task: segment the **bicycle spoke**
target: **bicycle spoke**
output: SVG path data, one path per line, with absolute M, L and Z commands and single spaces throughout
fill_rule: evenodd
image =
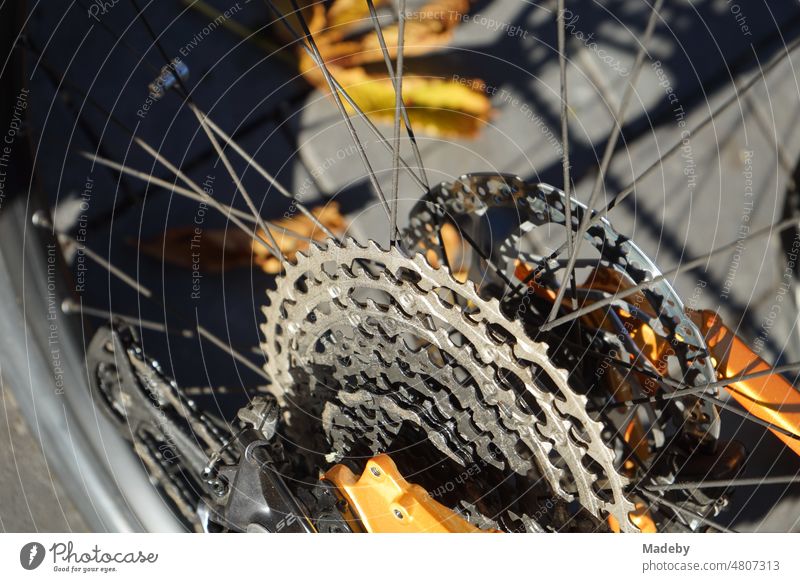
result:
M 649 490 L 649 486 L 641 486 L 644 481 L 651 478 L 649 475 L 649 469 L 641 460 L 635 450 L 634 446 L 626 440 L 619 430 L 615 430 L 613 437 L 621 446 L 625 455 L 621 462 L 620 467 L 630 460 L 644 473 L 638 480 L 633 489 L 643 495 L 647 494 Z M 731 531 L 691 510 L 667 502 L 664 505 L 683 514 L 699 519 L 708 525 L 716 528 L 720 531 Z M 613 423 L 604 411 L 600 411 L 600 414 L 606 424 L 613 426 Z M 658 502 L 654 502 L 649 509 L 652 509 L 652 505 L 658 506 Z
M 88 160 L 116 171 L 139 179 L 145 182 L 159 186 L 186 198 L 205 203 L 206 199 L 193 191 L 147 173 L 93 154 L 91 152 L 81 151 L 80 155 Z M 214 208 L 227 217 L 230 213 L 243 220 L 255 224 L 256 220 L 250 213 L 235 208 L 220 202 Z M 314 241 L 310 238 L 285 227 L 280 227 L 267 221 L 270 230 L 275 230 L 286 236 L 310 243 Z
M 700 521 L 706 525 L 724 533 L 736 533 L 735 531 L 691 510 L 670 501 L 661 496 L 657 496 L 645 490 L 640 489 L 639 493 L 657 507 L 662 505 L 692 518 Z
M 231 221 L 245 233 L 254 241 L 263 247 L 271 254 L 279 258 L 280 251 L 275 249 L 266 241 L 256 234 L 255 229 L 247 227 L 238 217 L 231 213 L 225 214 L 225 206 L 210 195 L 162 155 L 141 139 L 137 137 L 133 139 L 141 148 L 153 157 L 161 164 L 179 178 L 205 202 L 213 206 L 228 217 Z M 93 156 L 90 160 L 95 161 Z
M 167 308 L 162 302 L 158 300 L 151 290 L 141 283 L 135 280 L 118 268 L 70 235 L 65 233 L 55 231 L 52 222 L 44 215 L 43 211 L 38 211 L 33 218 L 33 225 L 49 229 L 78 247 L 86 256 L 144 297 L 162 308 L 165 312 L 181 319 L 185 319 Z M 211 332 L 197 322 L 195 326 L 198 335 L 203 337 L 266 380 L 270 381 L 269 376 L 259 367 L 234 348 L 224 342 Z
M 271 245 L 277 250 L 280 261 L 285 266 L 288 261 L 271 232 L 264 221 L 237 173 L 230 162 L 220 145 L 216 137 L 205 121 L 205 116 L 193 103 L 189 105 L 219 156 L 234 183 L 237 191 L 241 193 L 253 215 L 256 220 L 259 227 L 267 236 Z
M 665 392 L 657 395 L 631 399 L 619 402 L 607 403 L 601 409 L 626 408 L 646 404 L 661 404 L 667 401 L 692 396 L 702 397 L 707 396 L 714 398 L 708 391 L 725 386 L 730 391 L 752 400 L 751 396 L 734 389 L 729 385 L 739 382 L 789 371 L 795 371 L 800 370 L 800 363 L 789 364 L 750 374 L 741 375 L 714 382 L 694 386 L 661 376 L 650 371 L 638 368 L 628 363 L 598 354 L 610 363 L 643 374 L 667 387 L 673 388 L 673 392 Z M 796 439 L 800 439 L 797 435 L 770 423 L 761 424 Z M 734 408 L 736 414 L 745 415 L 749 413 Z M 781 403 L 774 403 L 776 407 L 780 409 Z
M 748 421 L 795 440 L 800 440 L 800 435 L 794 433 L 782 427 L 761 419 L 753 415 L 746 411 L 741 410 L 729 404 L 722 400 L 704 393 L 700 393 L 696 395 L 702 399 L 717 405 L 721 408 L 730 412 Z
M 653 378 L 666 385 L 679 388 L 674 392 L 666 393 L 653 396 L 630 400 L 618 403 L 608 404 L 603 408 L 613 408 L 634 406 L 646 403 L 663 403 L 664 401 L 689 396 L 696 396 L 749 421 L 793 439 L 800 440 L 800 436 L 782 427 L 763 420 L 743 410 L 737 408 L 707 393 L 708 389 L 705 385 L 695 387 L 686 385 L 666 378 Z
M 96 318 L 107 321 L 117 320 L 146 329 L 157 332 L 179 336 L 188 339 L 196 338 L 198 335 L 194 330 L 187 328 L 171 328 L 164 324 L 157 322 L 119 313 L 85 305 L 81 299 L 80 304 L 69 297 L 63 301 L 61 306 L 63 314 L 72 315 L 82 315 Z M 260 347 L 250 345 L 248 346 L 239 346 L 244 350 L 258 356 L 264 356 Z
M 197 334 L 206 339 L 218 348 L 230 354 L 235 359 L 264 379 L 271 383 L 271 377 L 262 369 L 237 350 L 232 347 L 229 343 L 224 342 L 218 337 L 206 328 L 199 324 L 199 316 L 197 312 L 197 308 L 195 308 L 195 315 Z
M 559 58 L 560 84 L 560 120 L 562 151 L 562 168 L 563 190 L 566 198 L 565 209 L 565 220 L 566 242 L 568 252 L 571 258 L 574 252 L 572 225 L 571 191 L 570 161 L 569 150 L 569 128 L 568 124 L 569 108 L 567 82 L 565 0 L 558 0 L 557 9 L 557 39 Z M 552 320 L 557 309 L 555 305 L 560 305 L 565 291 L 567 281 L 569 281 L 573 300 L 573 308 L 577 303 L 577 292 L 574 272 L 570 275 L 569 271 L 559 292 L 553 310 L 547 320 Z
M 709 480 L 694 482 L 688 482 L 656 485 L 652 485 L 644 487 L 646 490 L 654 492 L 663 492 L 677 490 L 688 490 L 714 488 L 742 487 L 770 485 L 778 485 L 800 483 L 800 474 L 792 476 L 780 476 L 748 478 L 737 478 L 722 480 Z
M 373 0 L 366 0 L 378 41 L 382 52 L 389 76 L 393 81 L 395 91 L 402 93 L 395 81 L 395 72 L 382 29 Z M 400 100 L 401 111 L 404 124 L 421 178 L 424 183 L 426 188 L 429 189 L 429 183 L 426 170 L 421 155 L 419 148 L 404 101 Z M 399 11 L 404 13 L 405 1 L 403 0 L 403 8 Z M 400 79 L 402 82 L 402 74 L 399 74 Z
M 427 178 L 421 156 L 404 106 L 403 108 L 405 121 L 416 159 L 422 178 L 418 177 L 404 159 L 400 158 L 400 164 L 425 191 L 429 189 Z M 335 78 L 331 78 L 338 90 L 348 103 L 362 118 L 381 143 L 392 153 L 392 147 L 380 131 L 368 118 Z M 268 0 L 267 2 L 277 19 L 281 21 L 284 25 L 295 38 L 310 57 L 318 64 L 317 56 L 306 44 L 294 29 Z M 169 62 L 168 56 L 148 22 L 142 11 L 138 10 L 138 6 L 133 2 L 137 9 L 138 15 L 148 30 L 165 61 Z M 184 86 L 183 82 L 179 77 L 178 82 L 183 90 L 184 98 L 191 103 L 188 90 Z M 274 180 L 263 173 L 265 178 L 273 182 Z M 106 24 L 104 28 L 113 34 Z M 291 198 L 291 194 L 285 193 L 287 197 Z M 335 238 L 331 233 L 330 237 Z
M 787 45 L 785 50 L 771 59 L 766 66 L 760 69 L 760 73 L 755 75 L 740 85 L 735 83 L 732 95 L 695 126 L 687 130 L 687 135 L 694 135 L 709 126 L 713 120 L 728 109 L 750 91 L 784 60 L 800 46 L 800 39 L 796 39 Z M 598 223 L 614 208 L 634 192 L 636 183 L 647 177 L 665 161 L 679 152 L 684 143 L 683 139 L 680 139 L 662 155 L 650 165 L 637 177 L 617 194 L 613 196 L 600 212 L 591 211 L 592 216 L 587 229 Z M 526 285 L 542 272 L 542 268 L 536 268 L 508 295 L 510 299 L 515 297 Z M 560 256 L 566 249 L 566 244 L 562 244 L 543 260 L 544 265 Z
M 205 119 L 207 124 L 226 144 L 245 160 L 245 162 L 266 180 L 269 184 L 277 189 L 280 194 L 294 202 L 300 212 L 305 216 L 328 237 L 337 242 L 341 242 L 339 238 L 301 202 L 294 196 L 276 179 L 268 172 L 232 138 L 217 125 L 210 117 L 206 116 Z
M 396 53 L 397 64 L 396 73 L 392 76 L 395 93 L 395 104 L 393 137 L 394 141 L 394 153 L 392 179 L 392 198 L 390 224 L 391 233 L 390 238 L 390 245 L 394 246 L 399 235 L 397 221 L 399 186 L 399 171 L 401 111 L 403 107 L 402 85 L 403 77 L 403 65 L 405 18 L 405 0 L 399 0 L 398 25 L 398 33 Z
M 292 7 L 296 14 L 303 33 L 301 40 L 303 46 L 308 46 L 312 52 L 317 66 L 325 79 L 341 117 L 355 145 L 366 171 L 371 187 L 381 203 L 388 219 L 392 218 L 390 206 L 372 168 L 371 164 L 367 156 L 363 145 L 354 127 L 329 70 L 326 65 L 302 13 L 295 0 L 290 0 Z M 361 116 L 366 117 L 362 111 Z
M 765 235 L 778 233 L 797 224 L 797 218 L 790 218 L 752 233 L 745 237 L 722 246 L 708 253 L 689 260 L 684 263 L 666 271 L 653 278 L 594 302 L 587 306 L 582 307 L 566 315 L 562 316 L 542 325 L 539 329 L 546 331 L 597 310 L 606 307 L 619 299 L 625 298 L 645 289 L 654 284 L 664 280 L 668 277 L 702 265 L 712 257 L 716 255 L 730 250 L 742 241 L 753 240 Z
M 746 381 L 779 374 L 786 372 L 793 372 L 800 371 L 800 362 L 793 363 L 777 366 L 769 369 L 756 372 L 738 374 L 734 376 L 717 381 L 698 386 L 698 388 L 703 387 L 709 389 L 728 386 L 735 383 Z
M 634 63 L 632 72 L 613 122 L 612 132 L 608 139 L 601 163 L 587 204 L 588 212 L 584 213 L 573 242 L 570 236 L 567 241 L 567 250 L 569 257 L 562 281 L 547 321 L 554 320 L 560 308 L 566 288 L 567 281 L 569 280 L 575 295 L 575 264 L 596 203 L 613 157 L 617 142 L 621 134 L 627 111 L 643 66 L 646 53 L 646 48 L 649 44 L 653 34 L 659 13 L 663 4 L 663 0 L 656 0 L 647 23 Z M 569 191 L 565 189 L 567 233 L 571 235 L 572 230 L 570 197 Z M 568 159 L 565 163 L 565 187 L 569 186 L 567 173 Z M 562 85 L 566 84 L 562 67 Z M 566 89 L 562 86 L 563 99 L 566 94 Z M 562 26 L 558 34 L 563 35 Z M 562 127 L 562 133 L 567 131 Z M 566 124 L 562 121 L 562 126 Z
M 251 208 L 253 215 L 257 221 L 261 220 L 259 213 L 254 210 L 254 206 L 241 185 L 241 183 L 219 145 L 213 133 L 217 134 L 264 177 L 271 185 L 276 186 L 282 194 L 293 201 L 303 214 L 311 220 L 336 243 L 341 244 L 341 240 L 336 236 L 316 217 L 301 203 L 284 188 L 250 156 L 228 135 L 196 107 L 187 88 L 178 75 L 177 82 L 183 99 L 196 115 L 213 146 L 220 157 Z M 136 143 L 142 147 L 191 187 L 195 190 L 196 186 L 177 169 L 140 138 L 135 138 Z M 311 56 L 320 66 L 327 80 L 338 84 L 328 73 L 320 54 L 303 18 L 300 13 L 301 24 L 307 35 L 308 43 L 312 48 Z M 170 62 L 168 56 L 142 11 L 137 8 L 136 0 L 131 0 L 138 12 L 138 16 L 144 24 L 162 56 L 166 62 Z M 386 210 L 386 201 L 371 169 L 354 129 L 351 133 L 363 160 L 368 169 L 371 181 L 375 185 Z M 275 245 L 275 251 L 262 239 L 244 229 L 250 236 L 285 264 L 286 260 L 269 231 L 265 231 Z M 291 26 L 279 14 L 271 2 L 267 1 L 272 10 L 296 38 L 301 41 L 301 45 L 308 52 L 309 46 L 299 37 Z M 370 126 L 374 127 L 353 102 L 352 106 L 364 117 Z M 349 129 L 353 129 L 348 115 L 343 115 Z M 242 228 L 241 224 L 236 217 L 230 216 L 230 220 Z M 341 98 L 336 94 L 337 104 L 342 112 Z M 200 196 L 208 196 L 206 192 L 200 191 Z M 299 12 L 297 5 L 293 2 L 294 9 Z M 385 142 L 385 138 L 378 132 L 380 138 Z
M 68 234 L 55 231 L 52 224 L 41 215 L 34 215 L 34 225 L 41 226 L 52 229 L 55 234 L 68 240 L 83 252 L 90 259 L 101 266 L 133 289 L 139 294 L 148 299 L 154 300 L 152 291 L 130 276 L 90 249 Z
M 628 372 L 637 372 L 642 374 L 657 381 L 661 381 L 669 386 L 674 386 L 671 384 L 667 384 L 666 379 L 653 369 L 652 364 L 639 349 L 632 362 L 628 362 L 614 358 L 606 353 L 581 345 L 564 337 L 558 339 L 559 344 L 575 350 L 579 350 L 581 357 L 586 356 L 590 356 L 595 359 L 605 361 L 617 367 L 625 369 Z M 640 360 L 646 360 L 647 369 L 634 363 Z M 593 334 L 600 333 L 607 333 L 599 330 L 588 328 L 588 331 Z M 614 403 L 606 406 L 609 407 L 615 407 Z M 652 402 L 647 399 L 643 399 L 643 402 Z M 681 387 L 685 385 L 678 383 Z
M 389 141 L 369 118 L 339 82 L 331 75 L 326 78 L 326 82 L 332 82 L 338 95 L 344 99 L 352 109 L 356 112 L 386 150 L 393 154 L 393 147 Z M 275 16 L 282 24 L 316 65 L 324 72 L 326 69 L 322 60 L 304 41 L 304 39 L 287 20 L 286 16 L 282 15 L 271 0 L 265 0 L 267 5 Z M 401 155 L 400 161 L 403 168 L 408 174 L 424 191 L 428 191 L 428 186 L 411 168 Z M 296 8 L 295 13 L 300 12 Z
M 199 110 L 191 99 L 191 95 L 180 76 L 176 76 L 178 86 L 181 90 L 183 99 L 198 117 L 214 148 L 220 156 L 224 157 L 214 136 L 208 133 L 208 126 L 251 165 L 272 185 L 276 187 L 284 196 L 294 201 L 299 210 L 327 235 L 336 241 L 340 242 L 338 238 L 301 203 L 296 200 L 285 188 L 258 164 L 229 136 L 224 132 L 206 115 L 199 116 Z M 130 0 L 137 10 L 138 16 L 143 23 L 158 49 L 165 62 L 169 63 L 170 59 L 144 14 L 139 8 L 136 0 Z M 256 220 L 262 223 L 260 215 L 256 210 L 245 190 L 240 188 L 244 197 Z M 279 259 L 285 264 L 285 258 L 281 252 L 279 247 L 268 230 L 265 230 L 280 255 Z M 225 158 L 223 162 L 230 173 L 232 169 Z M 234 172 L 231 176 L 235 181 L 239 181 Z
M 501 268 L 497 266 L 475 240 L 464 230 L 459 233 L 470 246 L 487 264 L 499 277 L 503 279 L 506 284 L 510 286 L 511 282 L 507 275 L 503 272 Z
M 287 260 L 276 241 L 264 222 L 247 191 L 220 146 L 214 135 L 209 129 L 205 122 L 205 116 L 193 102 L 188 89 L 185 85 L 180 75 L 174 74 L 177 84 L 185 94 L 185 101 L 194 114 L 232 179 L 237 189 L 241 194 L 261 230 L 265 233 L 271 245 L 266 245 L 260 237 L 254 237 L 269 251 L 278 258 L 283 266 L 287 265 Z M 137 0 L 130 0 L 137 12 L 137 16 L 147 30 L 163 59 L 167 63 L 171 62 L 169 56 L 154 31 L 144 13 L 139 6 Z M 156 157 L 157 152 L 148 146 L 147 152 Z M 181 174 L 178 174 L 177 169 L 170 168 L 174 173 L 186 181 Z M 142 139 L 136 138 L 137 143 L 144 148 Z
M 252 167 L 285 197 L 293 201 L 300 212 L 327 236 L 336 241 L 341 242 L 335 234 L 331 231 L 308 209 L 306 205 L 300 202 L 239 145 L 234 139 L 217 126 L 211 118 L 206 116 L 206 122 L 223 141 L 236 152 Z M 147 173 L 139 171 L 112 161 L 107 158 L 81 152 L 81 155 L 97 162 L 104 166 L 157 185 L 186 197 L 205 202 L 203 198 L 192 191 Z M 79 93 L 84 100 L 99 112 L 104 115 L 131 138 L 135 138 L 135 132 L 79 87 L 72 83 L 62 74 L 52 69 L 57 84 L 62 83 L 69 85 L 71 89 Z M 243 219 L 255 223 L 255 219 L 250 214 L 220 203 L 216 208 L 222 207 L 226 212 L 230 212 Z M 284 234 L 298 238 L 302 236 L 287 229 L 283 229 Z M 305 241 L 311 241 L 306 237 L 302 237 Z M 47 62 L 42 60 L 42 65 Z M 143 201 L 140 197 L 139 202 Z
M 196 333 L 189 329 L 171 329 L 166 324 L 147 320 L 137 317 L 122 314 L 84 305 L 81 297 L 80 304 L 71 299 L 67 299 L 62 302 L 62 312 L 68 315 L 76 314 L 89 316 L 98 318 L 105 321 L 110 321 L 117 320 L 146 329 L 163 333 L 168 333 L 190 339 L 196 337 Z

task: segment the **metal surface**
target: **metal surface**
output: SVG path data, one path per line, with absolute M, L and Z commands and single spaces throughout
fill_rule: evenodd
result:
M 271 389 L 283 403 L 304 405 L 312 389 L 327 403 L 322 421 L 334 437 L 337 429 L 348 430 L 331 419 L 339 408 L 357 422 L 348 424 L 356 433 L 364 431 L 365 417 L 379 410 L 390 422 L 376 422 L 382 433 L 403 420 L 425 429 L 432 443 L 443 453 L 464 464 L 457 441 L 442 435 L 442 430 L 457 434 L 456 417 L 439 416 L 444 422 L 430 422 L 424 410 L 380 393 L 378 374 L 394 366 L 413 374 L 439 379 L 446 398 L 452 398 L 483 434 L 474 446 L 490 442 L 499 451 L 495 458 L 503 467 L 522 476 L 538 475 L 556 496 L 567 501 L 576 500 L 595 519 L 614 514 L 625 531 L 636 531 L 627 514 L 635 508 L 625 495 L 626 480 L 614 468 L 614 454 L 602 438 L 603 425 L 587 414 L 586 397 L 571 390 L 567 372 L 552 365 L 546 344 L 530 340 L 521 323 L 505 318 L 496 299 L 481 298 L 474 284 L 457 282 L 445 268 L 434 269 L 422 256 L 406 257 L 397 247 L 385 252 L 372 243 L 364 247 L 349 239 L 340 246 L 314 247 L 279 279 L 277 289 L 269 293 L 262 348 L 267 358 L 265 369 L 275 382 Z M 355 386 L 340 381 L 334 386 L 308 384 L 309 379 L 318 378 L 321 370 L 350 355 L 351 364 L 363 375 Z M 451 364 L 464 379 L 454 385 L 441 371 Z M 463 445 L 471 447 L 472 434 L 461 435 Z M 373 346 L 361 336 L 384 339 Z M 424 351 L 423 358 L 409 358 L 408 353 Z M 467 457 L 485 458 L 485 452 L 478 450 Z M 425 402 L 436 410 L 441 399 Z M 334 366 L 334 374 L 344 374 L 344 367 Z M 333 450 L 333 457 L 346 454 L 347 450 Z M 381 435 L 374 436 L 373 446 L 381 444 Z M 447 295 L 458 297 L 450 304 Z M 590 462 L 594 471 L 584 468 Z
M 240 438 L 244 450 L 238 465 L 224 468 L 220 473 L 231 482 L 230 493 L 224 509 L 224 523 L 235 531 L 246 531 L 254 526 L 271 533 L 312 533 L 316 531 L 306 513 L 275 469 L 274 460 L 269 450 L 271 444 L 262 438 L 259 432 L 251 428 L 243 433 Z
M 95 401 L 117 426 L 118 431 L 134 444 L 134 449 L 154 479 L 174 505 L 188 525 L 198 531 L 202 529 L 197 516 L 198 503 L 204 493 L 214 493 L 220 485 L 209 479 L 201 479 L 210 451 L 221 451 L 230 435 L 205 413 L 198 410 L 194 402 L 185 396 L 174 380 L 166 377 L 157 362 L 146 357 L 131 327 L 112 325 L 99 329 L 88 348 L 86 357 L 90 384 Z M 222 460 L 232 461 L 230 454 L 222 454 Z

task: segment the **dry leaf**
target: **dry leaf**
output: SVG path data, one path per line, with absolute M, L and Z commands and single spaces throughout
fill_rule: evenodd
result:
M 255 262 L 265 273 L 276 274 L 281 271 L 281 262 L 247 234 L 238 228 L 226 229 L 200 229 L 190 226 L 167 229 L 164 235 L 143 242 L 138 246 L 146 255 L 174 266 L 210 274 L 215 274 L 232 269 L 248 267 Z M 293 259 L 298 251 L 305 251 L 310 243 L 305 239 L 322 240 L 328 237 L 311 219 L 298 212 L 296 215 L 267 224 L 281 251 L 288 259 Z M 330 202 L 324 206 L 315 208 L 310 211 L 324 226 L 337 235 L 343 234 L 347 227 L 346 219 L 341 215 L 338 203 Z M 263 231 L 258 232 L 265 241 L 269 240 Z M 299 237 L 288 235 L 284 230 L 296 233 Z
M 327 11 L 322 10 L 325 24 L 328 30 L 333 31 L 341 28 L 348 27 L 347 31 L 351 30 L 353 26 L 369 22 L 370 15 L 368 6 L 366 0 L 340 0 L 333 3 Z M 390 5 L 389 0 L 374 0 L 373 4 L 377 10 Z
M 336 0 L 327 10 L 321 2 L 303 8 L 318 47 L 329 70 L 363 111 L 377 120 L 393 120 L 395 101 L 393 82 L 385 71 L 377 73 L 369 65 L 383 65 L 384 57 L 376 35 L 371 27 L 369 12 L 364 0 Z M 414 130 L 442 137 L 475 137 L 491 113 L 491 106 L 480 79 L 467 82 L 416 75 L 407 70 L 403 80 L 403 98 Z M 456 27 L 469 7 L 469 0 L 443 0 L 431 3 L 408 15 L 404 39 L 404 54 L 408 57 L 425 55 L 448 44 Z M 312 84 L 327 93 L 329 89 L 322 73 L 308 54 L 299 50 L 300 73 Z M 387 49 L 392 58 L 396 57 L 398 32 L 396 24 L 383 27 Z
M 325 232 L 316 225 L 310 218 L 298 212 L 295 216 L 270 223 L 277 228 L 270 228 L 280 249 L 287 258 L 293 259 L 298 251 L 305 251 L 309 245 L 309 241 L 283 234 L 280 229 L 287 229 L 308 239 L 321 240 L 328 238 Z M 312 208 L 311 213 L 316 219 L 337 236 L 343 234 L 347 228 L 346 219 L 341 215 L 338 203 L 332 201 L 324 206 Z M 273 256 L 260 244 L 252 242 L 252 250 L 255 263 L 261 267 L 264 272 L 277 275 L 281 270 L 281 264 L 279 259 Z M 259 231 L 263 238 L 267 238 L 262 231 Z
M 251 239 L 240 230 L 208 229 L 196 230 L 194 226 L 169 228 L 164 235 L 143 242 L 138 246 L 144 254 L 167 264 L 190 270 L 201 270 L 205 273 L 216 274 L 226 270 L 248 266 L 252 261 Z M 135 241 L 129 241 L 135 246 Z
M 492 109 L 486 96 L 461 83 L 434 78 L 410 77 L 403 82 L 404 100 L 412 127 L 419 132 L 445 137 L 475 137 L 488 118 Z M 395 111 L 395 94 L 391 79 L 368 74 L 360 67 L 344 69 L 337 73 L 337 79 L 364 112 L 374 119 L 388 121 L 393 120 Z M 350 115 L 354 111 L 345 103 Z
M 465 282 L 469 275 L 469 268 L 470 248 L 455 226 L 448 221 L 441 226 L 441 240 L 443 244 L 448 263 L 455 279 L 461 282 Z M 435 268 L 439 268 L 440 264 L 439 251 L 429 247 L 426 253 L 426 257 L 429 263 Z M 438 247 L 438 238 L 430 240 Z

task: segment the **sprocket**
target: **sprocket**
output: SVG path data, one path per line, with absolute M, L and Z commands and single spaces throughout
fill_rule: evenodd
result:
M 635 507 L 626 494 L 627 480 L 614 468 L 615 455 L 601 437 L 605 426 L 587 412 L 587 398 L 571 388 L 567 372 L 551 362 L 546 344 L 531 340 L 520 322 L 507 319 L 496 299 L 482 297 L 472 282 L 458 282 L 446 268 L 433 268 L 422 255 L 410 257 L 396 247 L 387 251 L 370 242 L 366 247 L 348 239 L 340 245 L 314 246 L 280 277 L 263 310 L 266 317 L 263 348 L 274 393 L 291 410 L 290 424 L 314 422 L 327 429 L 335 457 L 347 455 L 343 430 L 353 439 L 369 436 L 372 450 L 384 447 L 392 438 L 392 427 L 407 422 L 424 431 L 437 450 L 463 465 L 488 456 L 492 463 L 533 483 L 541 479 L 555 498 L 576 502 L 597 521 L 613 515 L 624 531 L 637 531 L 628 517 Z M 333 418 L 346 417 L 345 428 L 335 426 Z M 309 402 L 324 402 L 323 407 L 311 408 Z

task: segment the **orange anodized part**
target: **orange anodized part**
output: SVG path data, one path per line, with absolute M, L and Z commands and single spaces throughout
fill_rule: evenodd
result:
M 638 501 L 635 503 L 636 509 L 628 514 L 631 521 L 642 533 L 657 533 L 657 527 L 650 514 L 647 504 Z M 616 533 L 620 532 L 619 524 L 615 517 L 609 516 L 607 520 L 611 530 Z
M 370 533 L 485 533 L 448 508 L 434 500 L 425 489 L 418 485 L 409 483 L 402 477 L 392 459 L 387 454 L 381 454 L 369 460 L 362 475 L 358 477 L 347 467 L 341 464 L 336 465 L 326 472 L 323 478 L 336 486 L 363 530 Z
M 732 382 L 726 388 L 734 399 L 753 416 L 779 427 L 799 437 L 795 438 L 777 431 L 771 431 L 799 456 L 800 454 L 800 392 L 787 380 L 779 374 L 767 374 L 757 378 Z M 723 378 L 730 378 L 772 370 L 771 366 L 762 359 L 712 312 L 708 311 L 691 312 L 692 317 L 706 336 L 706 340 L 712 355 L 716 361 L 718 374 Z

